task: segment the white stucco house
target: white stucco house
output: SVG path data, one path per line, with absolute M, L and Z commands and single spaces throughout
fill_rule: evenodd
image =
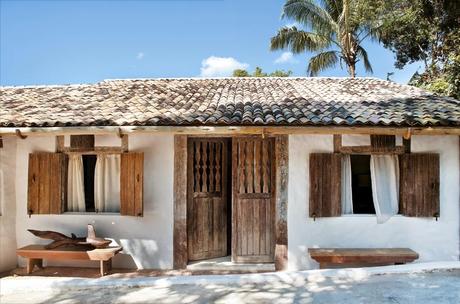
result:
M 460 259 L 460 164 L 459 160 L 460 102 L 412 87 L 372 78 L 217 78 L 213 79 L 159 79 L 109 80 L 94 84 L 76 85 L 9 87 L 0 87 L 0 272 L 25 264 L 16 255 L 16 249 L 25 245 L 47 242 L 30 234 L 26 229 L 49 230 L 86 235 L 86 224 L 93 224 L 98 233 L 123 247 L 123 252 L 114 258 L 115 267 L 150 269 L 184 268 L 193 261 L 229 256 L 236 263 L 273 263 L 277 269 L 313 269 L 319 266 L 308 254 L 308 248 L 410 248 L 419 254 L 419 261 L 452 261 Z M 90 265 L 85 262 L 55 261 L 54 265 Z

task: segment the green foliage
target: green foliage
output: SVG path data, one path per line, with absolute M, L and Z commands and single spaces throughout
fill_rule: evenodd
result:
M 267 77 L 267 74 L 263 72 L 261 68 L 260 67 L 256 67 L 256 68 L 253 74 L 254 77 Z
M 265 73 L 260 67 L 256 67 L 255 71 L 251 74 L 249 74 L 249 72 L 245 70 L 239 69 L 233 71 L 233 77 L 288 77 L 292 75 L 292 71 L 288 70 L 289 71 L 280 70 L 276 70 L 273 72 L 269 74 Z
M 379 4 L 383 17 L 379 36 L 385 47 L 393 51 L 396 56 L 395 67 L 402 68 L 408 64 L 420 61 L 424 62 L 424 70 L 422 74 L 417 73 L 412 77 L 410 84 L 421 87 L 436 93 L 460 98 L 460 47 L 460 2 L 456 0 L 389 0 Z
M 248 72 L 246 70 L 242 69 L 237 69 L 233 71 L 233 77 L 248 77 L 250 76 Z
M 378 38 L 378 17 L 383 7 L 377 4 L 384 0 L 376 0 L 372 2 L 368 0 L 323 0 L 320 5 L 316 0 L 287 0 L 283 8 L 283 18 L 293 19 L 308 31 L 294 27 L 282 27 L 271 40 L 271 50 L 290 49 L 293 53 L 312 52 L 318 53 L 310 59 L 307 70 L 309 74 L 313 76 L 326 69 L 334 66 L 338 63 L 345 63 L 350 76 L 354 77 L 356 73 L 356 64 L 362 59 L 367 72 L 373 72 L 367 53 L 362 46 L 362 42 L 367 38 Z
M 292 75 L 292 71 L 290 70 L 286 71 L 282 70 L 276 70 L 268 75 L 271 77 L 288 77 Z
M 393 51 L 396 55 L 396 68 L 402 68 L 407 64 L 419 61 L 424 61 L 426 69 L 437 69 L 437 65 L 442 65 L 448 59 L 451 48 L 458 48 L 458 45 L 452 44 L 452 40 L 457 36 L 459 31 L 460 9 L 460 2 L 457 0 L 389 0 L 382 3 L 384 15 L 382 25 L 380 28 L 380 38 L 385 47 Z

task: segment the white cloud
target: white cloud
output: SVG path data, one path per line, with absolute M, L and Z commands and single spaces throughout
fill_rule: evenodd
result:
M 250 65 L 246 63 L 242 63 L 238 61 L 232 57 L 222 57 L 210 56 L 202 61 L 201 66 L 201 70 L 200 77 L 220 77 L 231 76 L 235 69 L 247 69 Z
M 138 60 L 142 60 L 144 58 L 145 54 L 143 52 L 139 52 L 136 57 Z
M 293 53 L 291 52 L 283 52 L 274 62 L 275 64 L 290 63 L 295 63 L 298 61 L 293 57 Z

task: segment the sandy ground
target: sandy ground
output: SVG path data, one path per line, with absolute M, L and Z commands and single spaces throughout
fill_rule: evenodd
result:
M 72 288 L 72 282 L 53 288 L 47 288 L 41 291 L 35 291 L 25 290 L 3 295 L 0 299 L 0 303 L 130 303 L 345 303 L 438 303 L 460 303 L 460 270 L 446 270 L 424 273 L 376 275 L 359 278 L 349 278 L 319 277 L 307 278 L 300 276 L 296 277 L 291 275 L 289 280 L 277 280 L 269 282 L 246 281 L 240 284 L 220 282 L 215 284 L 164 284 L 160 286 L 130 287 L 121 286 L 115 287 L 105 286 Z

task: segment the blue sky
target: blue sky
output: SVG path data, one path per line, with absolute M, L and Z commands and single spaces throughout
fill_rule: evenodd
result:
M 235 67 L 244 67 L 251 71 L 258 65 L 268 72 L 277 69 L 293 70 L 295 76 L 306 76 L 307 61 L 312 54 L 292 55 L 269 51 L 269 41 L 279 28 L 294 21 L 280 19 L 283 0 L 142 0 L 92 1 L 62 0 L 46 1 L 0 0 L 0 85 L 64 84 L 69 83 L 94 83 L 105 79 L 126 78 L 223 76 Z M 405 84 L 410 77 L 421 65 L 416 63 L 401 70 L 394 69 L 394 55 L 376 43 L 366 42 L 366 46 L 374 71 L 373 76 L 385 79 L 388 72 L 394 72 L 393 80 Z M 320 76 L 346 76 L 346 71 L 339 68 L 323 71 Z M 360 64 L 357 76 L 366 76 Z

